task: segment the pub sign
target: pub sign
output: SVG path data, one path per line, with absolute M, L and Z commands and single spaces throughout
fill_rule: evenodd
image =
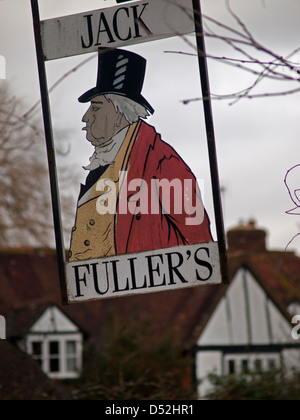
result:
M 32 4 L 43 104 L 44 119 L 52 189 L 53 207 L 63 301 L 68 303 L 177 289 L 226 282 L 226 254 L 217 169 L 214 153 L 210 150 L 211 172 L 215 203 L 218 241 L 214 240 L 211 230 L 211 219 L 204 206 L 201 189 L 193 172 L 172 145 L 165 142 L 163 133 L 159 133 L 151 123 L 151 117 L 155 112 L 155 104 L 149 102 L 143 92 L 144 81 L 147 76 L 147 61 L 143 56 L 130 51 L 126 47 L 135 44 L 196 32 L 196 37 L 203 41 L 203 34 L 197 34 L 197 22 L 201 23 L 201 14 L 199 1 L 159 0 L 131 1 L 112 7 L 40 22 L 37 0 L 31 0 Z M 69 249 L 66 258 L 62 232 L 48 92 L 46 77 L 45 62 L 62 58 L 96 51 L 98 57 L 95 75 L 89 90 L 83 91 L 78 101 L 87 106 L 82 121 L 86 140 L 94 149 L 88 165 L 84 166 L 86 180 L 80 187 Z M 211 116 L 211 110 L 205 108 L 206 120 Z M 211 131 L 207 137 L 211 142 Z

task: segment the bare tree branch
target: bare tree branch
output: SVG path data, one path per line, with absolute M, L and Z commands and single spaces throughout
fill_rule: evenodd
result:
M 235 28 L 206 15 L 203 15 L 204 25 L 204 35 L 208 38 L 217 40 L 225 44 L 232 52 L 232 56 L 207 55 L 208 59 L 218 61 L 242 71 L 252 74 L 255 78 L 251 84 L 242 90 L 237 92 L 231 92 L 225 95 L 217 94 L 212 94 L 212 99 L 219 100 L 234 100 L 229 104 L 232 105 L 245 98 L 250 99 L 266 97 L 284 96 L 298 93 L 300 88 L 300 64 L 292 60 L 295 55 L 300 51 L 300 46 L 284 57 L 261 43 L 257 40 L 242 20 L 233 10 L 229 0 L 225 0 L 228 13 L 233 19 L 237 27 Z M 275 91 L 256 92 L 256 88 L 266 80 L 272 80 L 278 82 L 286 82 L 293 83 L 296 87 Z M 166 53 L 175 53 L 190 56 L 197 56 L 201 51 L 193 53 L 181 51 L 166 51 Z M 182 37 L 189 47 L 196 48 L 188 37 Z M 195 101 L 201 100 L 204 98 L 192 98 L 181 101 L 185 104 Z
M 1 123 L 0 144 L 0 247 L 43 246 L 51 246 L 53 239 L 53 227 L 51 207 L 51 200 L 43 132 L 36 121 L 28 118 L 20 117 L 22 106 L 16 98 L 12 98 L 7 89 L 1 89 L 0 94 L 0 119 Z M 74 198 L 71 192 L 72 190 L 69 185 L 62 195 L 63 210 L 67 220 L 71 218 Z M 68 175 L 64 178 L 72 183 L 72 173 L 68 169 Z M 71 227 L 66 224 L 67 231 Z

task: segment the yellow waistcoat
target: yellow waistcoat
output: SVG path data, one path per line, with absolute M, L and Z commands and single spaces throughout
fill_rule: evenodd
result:
M 116 255 L 115 242 L 115 230 L 116 208 L 121 184 L 120 173 L 128 170 L 128 163 L 130 154 L 138 133 L 140 123 L 136 123 L 131 125 L 124 141 L 116 157 L 115 161 L 106 171 L 90 191 L 85 203 L 78 206 L 75 225 L 72 231 L 71 243 L 69 257 L 69 261 L 73 262 L 112 256 Z M 99 214 L 99 205 L 102 209 L 108 205 L 108 193 L 112 195 L 115 191 L 115 200 L 110 200 L 110 203 L 115 202 L 114 209 L 110 208 L 110 212 L 105 214 Z M 114 191 L 108 191 L 108 187 L 101 191 L 97 191 L 97 187 L 101 190 L 106 183 L 109 186 L 114 186 Z

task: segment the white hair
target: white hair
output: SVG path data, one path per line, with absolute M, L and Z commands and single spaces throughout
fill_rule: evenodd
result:
M 143 106 L 137 103 L 132 100 L 122 96 L 114 94 L 105 94 L 105 98 L 113 104 L 115 108 L 116 112 L 121 112 L 129 123 L 132 124 L 139 121 L 140 118 L 145 119 L 150 115 L 149 111 Z

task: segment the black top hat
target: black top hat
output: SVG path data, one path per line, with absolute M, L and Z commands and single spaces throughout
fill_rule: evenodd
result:
M 152 107 L 141 94 L 145 76 L 146 66 L 146 61 L 143 57 L 131 52 L 119 49 L 107 51 L 106 52 L 99 48 L 98 69 L 98 77 L 96 87 L 88 91 L 79 98 L 79 102 L 84 103 L 88 102 L 95 97 L 99 95 L 111 94 L 115 94 L 126 97 L 143 106 L 152 114 L 154 113 L 154 109 Z

